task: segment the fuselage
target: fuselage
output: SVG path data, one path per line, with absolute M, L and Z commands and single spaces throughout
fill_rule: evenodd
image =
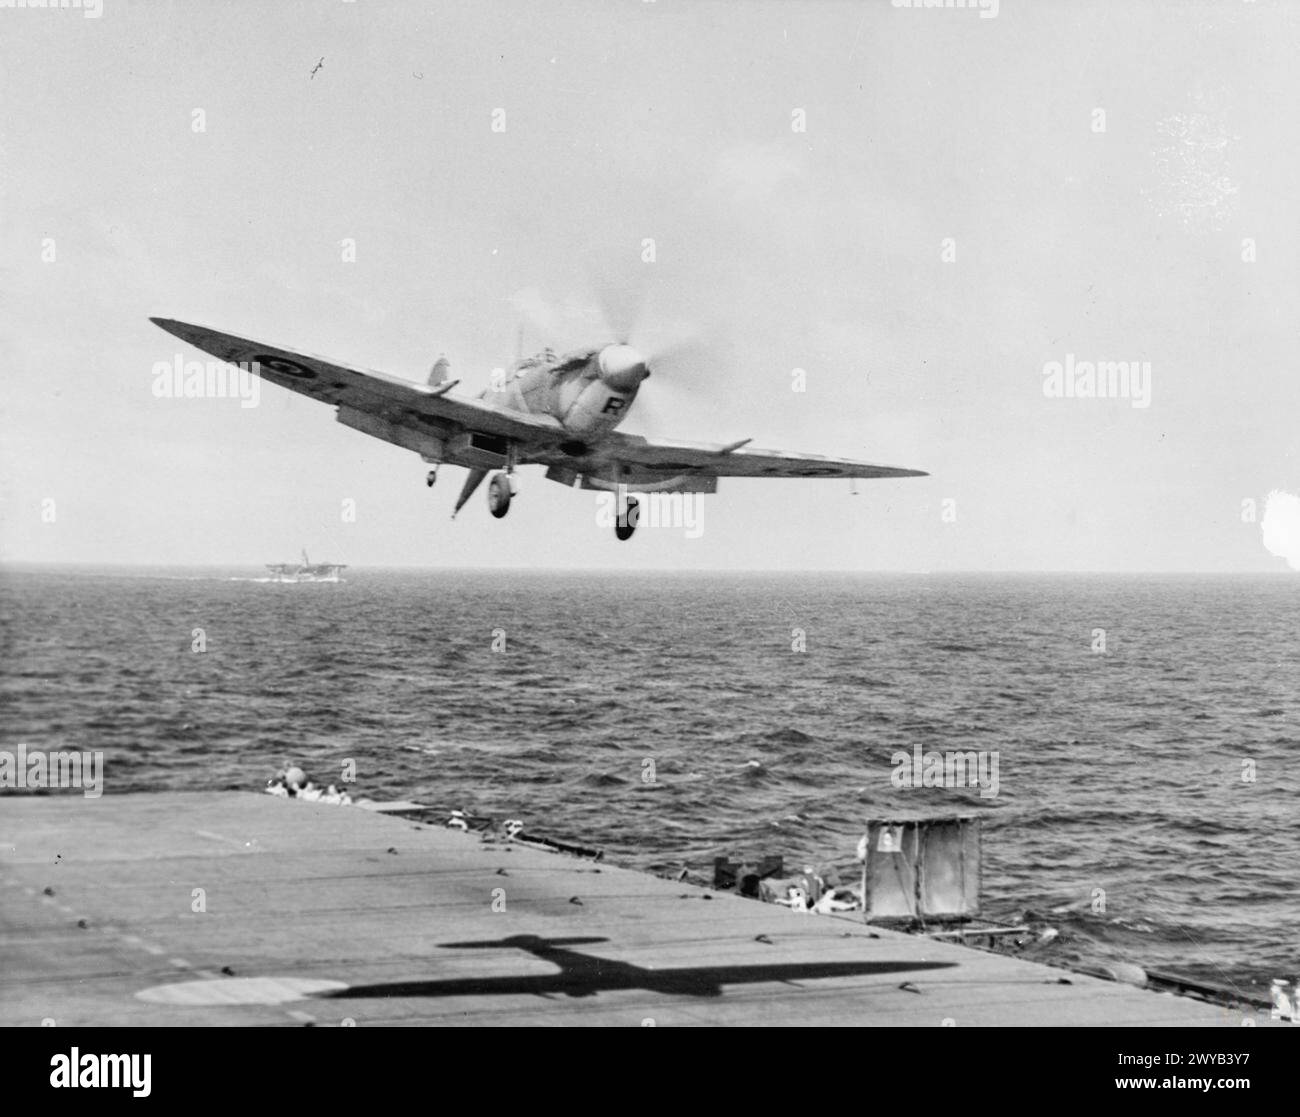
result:
M 577 351 L 557 357 L 548 352 L 518 361 L 480 397 L 493 408 L 538 415 L 548 415 L 561 423 L 574 439 L 591 445 L 614 430 L 627 414 L 647 373 L 642 360 L 624 346 L 608 346 L 603 349 Z

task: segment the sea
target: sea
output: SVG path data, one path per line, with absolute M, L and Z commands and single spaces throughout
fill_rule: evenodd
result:
M 103 750 L 106 793 L 260 788 L 290 763 L 322 784 L 343 782 L 354 797 L 408 800 L 488 818 L 521 820 L 529 833 L 601 850 L 610 862 L 710 882 L 715 858 L 783 857 L 788 871 L 812 867 L 850 883 L 861 876 L 855 849 L 869 821 L 954 814 L 981 819 L 981 913 L 1057 932 L 1027 936 L 1026 956 L 1068 967 L 1125 962 L 1264 996 L 1271 979 L 1300 980 L 1300 583 L 1294 576 L 924 575 L 346 569 L 340 583 L 270 583 L 254 569 L 0 568 L 0 748 Z M 996 763 L 996 786 L 913 786 L 901 757 L 962 750 Z

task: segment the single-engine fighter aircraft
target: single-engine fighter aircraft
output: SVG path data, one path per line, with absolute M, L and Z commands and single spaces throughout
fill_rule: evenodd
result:
M 417 453 L 431 466 L 426 483 L 433 486 L 440 463 L 465 467 L 469 472 L 453 510 L 453 518 L 489 474 L 488 503 L 493 517 L 505 517 L 516 489 L 514 475 L 518 465 L 545 465 L 547 479 L 572 487 L 615 492 L 620 502 L 614 529 L 619 540 L 629 539 L 637 526 L 638 502 L 630 493 L 666 492 L 713 493 L 719 477 L 890 478 L 927 475 L 922 471 L 889 467 L 842 459 L 747 448 L 749 439 L 718 445 L 661 442 L 617 431 L 651 372 L 648 359 L 628 344 L 617 342 L 556 355 L 549 351 L 513 362 L 504 380 L 472 398 L 449 394 L 460 380 L 451 379 L 447 360 L 437 360 L 425 385 L 374 371 L 362 371 L 195 325 L 157 317 L 150 320 L 166 331 L 221 360 L 238 365 L 256 365 L 262 379 L 337 407 L 338 422 Z

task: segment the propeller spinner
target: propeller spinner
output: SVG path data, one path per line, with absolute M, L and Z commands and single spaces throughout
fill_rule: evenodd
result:
M 625 344 L 613 344 L 607 346 L 600 351 L 597 361 L 601 380 L 611 389 L 620 392 L 632 392 L 650 375 L 645 358 L 635 349 Z

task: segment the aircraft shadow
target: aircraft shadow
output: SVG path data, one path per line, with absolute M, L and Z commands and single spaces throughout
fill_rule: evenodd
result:
M 495 948 L 518 949 L 556 965 L 559 971 L 553 974 L 410 981 L 355 986 L 317 995 L 323 999 L 359 999 L 401 997 L 442 997 L 508 994 L 558 995 L 585 997 L 617 990 L 639 990 L 694 997 L 718 997 L 727 985 L 777 982 L 790 983 L 829 978 L 917 972 L 954 967 L 952 962 L 839 961 L 651 969 L 567 949 L 574 945 L 607 942 L 604 938 L 545 939 L 537 936 L 524 935 L 493 941 L 439 944 L 449 948 Z

